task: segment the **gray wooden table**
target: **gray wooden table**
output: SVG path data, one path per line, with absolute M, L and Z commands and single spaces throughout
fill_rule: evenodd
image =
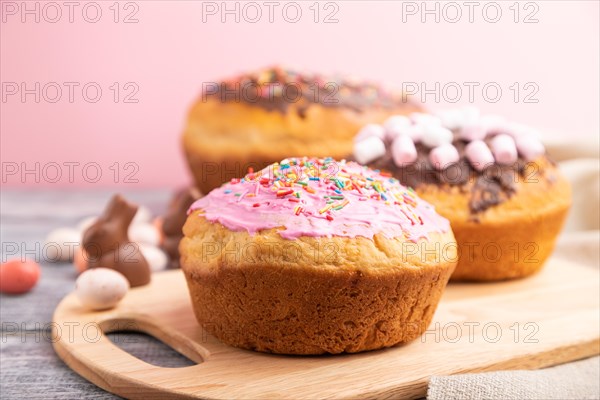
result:
M 73 289 L 76 277 L 75 268 L 69 263 L 48 263 L 38 258 L 43 269 L 38 285 L 28 294 L 17 296 L 0 295 L 1 340 L 0 345 L 0 399 L 16 399 L 20 398 L 37 399 L 75 398 L 80 399 L 111 399 L 117 397 L 97 387 L 72 371 L 60 360 L 53 350 L 50 335 L 50 324 L 53 311 L 60 300 Z M 2 261 L 25 254 L 29 257 L 35 257 L 41 253 L 47 233 L 54 228 L 65 226 L 73 226 L 84 217 L 99 214 L 109 198 L 115 192 L 109 190 L 81 191 L 35 191 L 7 190 L 3 189 L 0 198 Z M 118 333 L 111 336 L 115 343 L 142 360 L 154 364 L 167 367 L 191 366 L 192 362 L 151 337 L 133 333 Z M 146 205 L 156 214 L 162 213 L 171 195 L 171 190 L 148 190 L 144 191 L 120 191 L 131 201 Z M 19 254 L 12 255 L 16 244 Z
M 117 397 L 93 385 L 69 369 L 54 353 L 50 338 L 50 324 L 54 308 L 64 296 L 73 290 L 76 277 L 75 268 L 69 263 L 48 263 L 41 260 L 42 274 L 37 286 L 30 293 L 20 296 L 0 295 L 0 315 L 1 329 L 0 352 L 0 399 L 73 399 L 112 399 Z M 0 195 L 0 236 L 2 260 L 26 254 L 31 257 L 38 255 L 44 244 L 44 238 L 51 229 L 64 226 L 73 226 L 84 217 L 99 214 L 114 191 L 109 190 L 87 191 L 24 191 L 3 189 Z M 192 366 L 192 362 L 158 341 L 145 335 L 131 333 L 108 335 L 118 345 L 133 355 L 149 363 L 167 367 Z M 162 214 L 171 196 L 171 190 L 120 191 L 130 200 L 145 205 L 156 215 Z M 597 379 L 593 379 L 595 385 L 591 391 L 597 397 Z M 15 245 L 20 254 L 9 256 Z M 565 244 L 570 248 L 575 244 L 569 242 Z M 597 267 L 597 258 L 593 258 L 593 264 Z M 598 357 L 591 361 L 598 364 Z

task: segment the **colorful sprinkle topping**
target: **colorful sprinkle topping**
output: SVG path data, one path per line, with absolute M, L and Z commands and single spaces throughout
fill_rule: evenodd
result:
M 446 232 L 449 228 L 448 221 L 436 213 L 432 206 L 417 197 L 414 191 L 403 186 L 396 179 L 353 162 L 336 161 L 331 158 L 320 159 L 310 158 L 290 158 L 274 164 L 257 173 L 251 171 L 243 178 L 234 180 L 213 191 L 193 204 L 189 212 L 202 208 L 205 218 L 212 222 L 217 222 L 234 231 L 245 230 L 253 234 L 265 229 L 280 228 L 279 233 L 283 238 L 294 239 L 301 236 L 326 237 L 336 236 L 349 237 L 361 236 L 371 238 L 380 232 L 389 238 L 404 237 L 416 241 L 431 232 Z

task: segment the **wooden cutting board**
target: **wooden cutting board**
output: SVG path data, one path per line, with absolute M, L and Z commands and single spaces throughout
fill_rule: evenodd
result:
M 541 273 L 526 280 L 489 284 L 450 284 L 427 333 L 408 345 L 384 350 L 350 355 L 301 357 L 270 355 L 237 349 L 223 344 L 204 332 L 194 318 L 183 274 L 178 270 L 154 275 L 152 285 L 131 290 L 116 309 L 102 312 L 89 312 L 82 309 L 73 293 L 60 303 L 54 314 L 54 348 L 61 358 L 76 372 L 106 390 L 127 398 L 151 399 L 176 398 L 230 399 L 235 398 L 269 399 L 282 398 L 415 398 L 425 396 L 430 376 L 505 369 L 535 369 L 600 354 L 599 326 L 600 322 L 599 294 L 600 277 L 597 269 L 553 258 Z M 117 330 L 137 330 L 150 334 L 199 364 L 182 368 L 162 368 L 145 363 L 117 347 L 102 333 Z

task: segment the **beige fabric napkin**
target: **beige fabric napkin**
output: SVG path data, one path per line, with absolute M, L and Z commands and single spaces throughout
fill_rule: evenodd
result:
M 452 399 L 486 400 L 491 399 L 538 399 L 542 400 L 551 399 L 598 399 L 600 391 L 600 357 L 595 357 L 542 370 L 532 371 L 508 371 L 440 377 L 433 377 L 430 381 L 427 400 Z
M 427 396 L 427 400 L 456 399 L 475 400 L 514 399 L 600 399 L 600 356 L 536 371 L 508 371 L 431 377 Z M 554 253 L 554 257 L 563 257 L 598 269 L 600 261 L 600 169 L 599 146 L 597 142 L 583 143 L 563 143 L 559 141 L 549 141 L 547 145 L 548 150 L 554 160 L 558 162 L 561 170 L 570 181 L 573 188 L 573 205 L 562 233 L 559 239 Z

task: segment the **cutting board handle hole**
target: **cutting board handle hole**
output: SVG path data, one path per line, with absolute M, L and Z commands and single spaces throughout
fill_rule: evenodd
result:
M 178 368 L 189 367 L 204 362 L 208 355 L 207 351 L 176 332 L 169 331 L 156 325 L 156 321 L 150 320 L 142 316 L 137 315 L 106 320 L 99 323 L 100 328 L 113 344 L 135 357 L 147 363 L 161 367 L 172 368 Z M 156 357 L 162 361 L 158 364 L 147 359 Z
M 115 345 L 131 355 L 149 364 L 165 368 L 181 368 L 196 365 L 196 363 L 159 340 L 148 334 L 134 331 L 118 331 L 109 333 L 106 335 L 111 341 Z

